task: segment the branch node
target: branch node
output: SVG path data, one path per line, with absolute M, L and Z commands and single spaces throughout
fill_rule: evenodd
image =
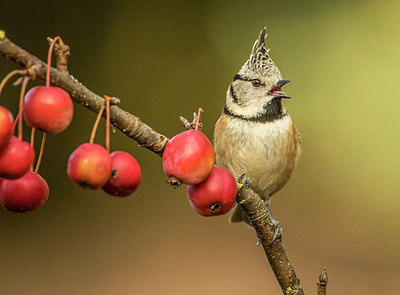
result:
M 191 128 L 191 124 L 187 119 L 182 116 L 179 117 L 179 118 L 182 124 L 185 129 L 186 130 L 192 129 Z
M 115 97 L 110 97 L 110 105 L 116 105 L 122 102 L 121 101 L 119 98 Z
M 27 76 L 24 76 L 20 77 L 15 81 L 11 84 L 16 87 L 21 86 L 24 80 L 24 78 Z
M 237 182 L 238 189 L 239 193 L 243 188 L 249 188 L 250 184 L 250 179 L 246 177 L 245 173 L 243 173 L 238 177 Z
M 327 285 L 328 281 L 328 274 L 327 269 L 328 268 L 324 267 L 321 272 L 321 273 L 319 277 L 319 282 L 320 284 L 324 284 Z
M 62 39 L 60 38 L 57 42 L 54 47 L 54 55 L 55 53 L 57 59 L 56 63 L 57 65 L 57 69 L 62 72 L 68 73 L 68 59 L 70 55 L 70 47 L 64 43 Z M 53 39 L 49 37 L 47 37 L 47 39 L 50 45 L 52 43 Z
M 35 80 L 40 74 L 41 70 L 45 67 L 41 67 L 40 65 L 32 65 L 32 64 L 29 60 L 26 65 L 26 69 L 20 70 L 15 70 L 10 73 L 11 75 L 18 74 L 22 75 L 23 76 L 19 78 L 11 85 L 16 86 L 21 86 L 24 79 L 27 75 L 29 77 L 31 81 Z
M 317 284 L 318 288 L 317 293 L 317 295 L 326 295 L 326 289 L 328 281 L 328 273 L 326 267 L 324 267 L 321 272 L 319 276 L 319 281 Z
M 29 63 L 26 68 L 27 75 L 31 78 L 32 81 L 37 79 L 38 75 L 39 77 L 42 71 L 43 72 L 44 67 L 40 65 L 36 64 L 37 65 L 32 65 Z
M 203 125 L 200 117 L 200 121 L 197 113 L 193 113 L 193 121 L 191 122 L 187 119 L 182 116 L 179 117 L 180 120 L 186 131 L 187 130 L 192 130 L 196 129 L 196 125 L 198 124 L 198 130 L 202 131 L 203 127 Z

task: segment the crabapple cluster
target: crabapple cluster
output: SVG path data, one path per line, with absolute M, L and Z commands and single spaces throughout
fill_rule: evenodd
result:
M 128 196 L 136 190 L 140 184 L 141 180 L 141 170 L 139 165 L 135 158 L 126 152 L 120 151 L 115 151 L 110 154 L 103 146 L 93 143 L 84 143 L 77 148 L 69 157 L 68 164 L 67 173 L 70 179 L 85 188 L 94 189 L 100 188 L 108 194 L 121 197 Z
M 14 212 L 25 212 L 34 210 L 47 200 L 49 193 L 49 188 L 46 181 L 36 172 L 30 170 L 33 165 L 35 154 L 32 144 L 22 140 L 22 133 L 17 137 L 12 135 L 14 131 L 13 117 L 10 111 L 3 107 L 0 107 L 0 197 L 0 202 L 3 207 Z M 50 87 L 38 86 L 31 89 L 24 98 L 23 107 L 19 112 L 23 112 L 25 120 L 31 127 L 42 131 L 48 133 L 56 134 L 61 132 L 67 128 L 71 121 L 73 116 L 73 105 L 70 96 L 62 89 L 58 87 Z
M 50 86 L 51 57 L 53 48 L 60 37 L 56 37 L 52 41 L 48 54 L 46 86 L 35 86 L 24 95 L 25 89 L 30 78 L 27 71 L 20 71 L 16 70 L 7 75 L 0 84 L 0 93 L 8 80 L 14 75 L 19 73 L 23 75 L 20 100 L 20 108 L 16 121 L 19 121 L 18 136 L 13 136 L 16 123 L 11 112 L 6 108 L 0 105 L 0 203 L 5 209 L 15 212 L 24 212 L 31 211 L 43 204 L 48 199 L 49 188 L 46 182 L 38 173 L 44 145 L 46 134 L 57 134 L 65 130 L 71 123 L 74 111 L 72 99 L 66 91 L 58 87 Z M 141 181 L 141 173 L 139 164 L 131 155 L 125 152 L 117 151 L 109 154 L 109 145 L 107 149 L 92 142 L 83 144 L 74 151 L 69 158 L 67 175 L 75 182 L 84 187 L 95 189 L 100 187 L 109 194 L 116 196 L 126 196 L 132 193 L 139 185 Z M 33 167 L 35 158 L 34 143 L 35 129 L 43 132 L 42 146 L 38 155 L 35 171 Z M 31 143 L 22 140 L 22 116 L 28 125 L 32 127 Z M 107 114 L 107 130 L 109 131 L 109 107 L 108 103 Z M 109 132 L 107 132 L 107 142 L 109 142 Z
M 196 212 L 204 216 L 213 216 L 225 214 L 233 207 L 236 199 L 237 187 L 235 179 L 229 171 L 221 167 L 214 166 L 215 156 L 212 144 L 204 134 L 198 130 L 187 130 L 177 135 L 171 139 L 164 150 L 163 159 L 163 169 L 167 176 L 179 179 L 183 183 L 188 184 L 187 192 L 189 203 Z

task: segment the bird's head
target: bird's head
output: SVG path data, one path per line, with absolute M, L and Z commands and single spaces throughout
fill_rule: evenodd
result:
M 291 98 L 282 91 L 282 87 L 290 81 L 284 80 L 282 75 L 277 67 L 270 57 L 269 50 L 265 46 L 266 28 L 262 28 L 258 38 L 255 42 L 249 58 L 234 77 L 228 89 L 225 108 L 231 113 L 243 118 L 255 118 L 262 117 L 265 113 L 276 112 L 278 108 L 282 112 L 286 111 L 282 108 L 281 101 L 284 98 Z

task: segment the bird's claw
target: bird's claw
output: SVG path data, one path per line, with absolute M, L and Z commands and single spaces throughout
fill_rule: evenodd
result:
M 281 236 L 283 230 L 279 225 L 279 221 L 275 220 L 272 214 L 269 204 L 269 202 L 266 202 L 266 205 L 265 205 L 268 211 L 270 217 L 271 223 L 275 228 L 275 231 L 271 241 L 270 240 L 269 246 L 279 237 Z
M 277 224 L 275 226 L 275 231 L 272 239 L 268 246 L 270 246 L 277 238 L 281 236 L 283 230 L 282 229 L 279 225 L 279 222 L 277 222 Z
M 268 246 L 270 246 L 277 238 L 281 236 L 283 230 L 282 229 L 279 225 L 279 222 L 276 223 L 278 224 L 274 224 L 275 226 L 275 231 L 272 239 L 269 243 Z M 256 246 L 260 245 L 262 243 L 261 239 L 259 239 L 256 244 Z

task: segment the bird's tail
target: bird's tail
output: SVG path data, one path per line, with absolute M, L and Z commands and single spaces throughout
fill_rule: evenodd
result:
M 236 205 L 234 209 L 233 207 L 233 211 L 231 214 L 230 219 L 230 223 L 246 222 L 246 225 L 251 226 L 250 223 L 250 222 L 245 213 L 240 206 Z

